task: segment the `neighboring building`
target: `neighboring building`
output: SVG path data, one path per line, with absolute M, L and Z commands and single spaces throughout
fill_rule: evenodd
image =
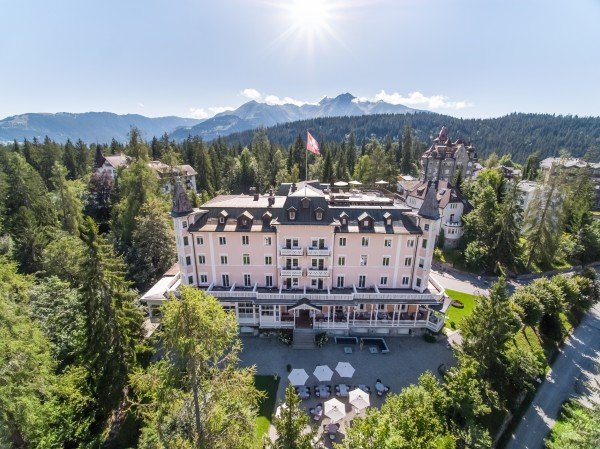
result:
M 443 231 L 444 241 L 444 247 L 453 248 L 457 247 L 464 232 L 462 220 L 462 216 L 467 213 L 472 209 L 466 198 L 460 192 L 448 182 L 444 180 L 436 181 L 425 181 L 421 180 L 416 184 L 412 185 L 411 190 L 405 189 L 402 194 L 408 206 L 415 210 L 419 210 L 422 206 L 430 190 L 434 191 L 437 199 L 441 221 L 440 231 Z
M 510 180 L 520 180 L 522 177 L 522 170 L 512 167 L 504 165 L 501 165 L 499 168 L 504 178 Z
M 148 166 L 156 172 L 159 179 L 162 183 L 162 187 L 165 193 L 171 192 L 172 188 L 172 184 L 170 180 L 174 178 L 181 179 L 185 182 L 186 188 L 196 192 L 196 178 L 197 172 L 189 165 L 184 165 L 176 166 L 172 168 L 168 165 L 160 161 L 149 161 Z M 123 154 L 104 156 L 98 148 L 95 163 L 96 165 L 95 172 L 99 174 L 105 173 L 109 173 L 114 180 L 116 178 L 119 168 L 128 166 L 131 162 L 131 158 Z
M 519 196 L 518 200 L 520 208 L 524 211 L 526 210 L 536 191 L 539 187 L 539 183 L 535 181 L 525 181 L 520 181 L 517 185 Z
M 140 298 L 140 302 L 146 306 L 150 317 L 151 317 L 156 313 L 158 308 L 163 304 L 165 300 L 176 293 L 181 283 L 181 275 L 178 263 L 175 263 L 163 276 L 159 281 L 155 284 Z
M 437 138 L 433 142 L 430 148 L 421 156 L 421 168 L 422 178 L 429 181 L 435 181 L 442 180 L 450 182 L 454 182 L 460 171 L 462 179 L 466 179 L 472 177 L 475 170 L 475 165 L 477 162 L 477 154 L 474 147 L 469 144 L 465 144 L 460 138 L 453 143 L 447 135 L 446 128 L 442 127 Z
M 130 158 L 123 154 L 118 154 L 114 155 L 104 156 L 100 152 L 100 155 L 97 154 L 96 159 L 96 167 L 95 172 L 99 174 L 107 173 L 114 179 L 116 178 L 118 169 L 122 167 L 128 166 L 130 162 Z
M 589 177 L 594 187 L 595 195 L 595 209 L 600 210 L 600 163 L 590 163 L 577 158 L 564 158 L 550 157 L 541 161 L 540 164 L 542 179 L 546 180 L 552 175 L 554 166 L 555 167 L 559 165 L 567 176 L 575 176 L 580 173 L 586 173 Z
M 421 180 L 410 175 L 399 175 L 397 181 L 397 192 L 401 195 L 405 195 L 406 192 L 411 191 L 415 187 L 421 183 Z
M 172 168 L 168 165 L 160 161 L 151 161 L 148 165 L 157 173 L 163 184 L 163 190 L 167 193 L 171 192 L 173 187 L 170 179 L 177 178 L 175 179 L 180 179 L 185 182 L 186 189 L 196 192 L 196 178 L 197 172 L 189 165 L 184 165 L 176 166 Z
M 172 212 L 182 284 L 196 286 L 219 298 L 224 307 L 234 312 L 243 331 L 262 328 L 291 329 L 305 328 L 344 334 L 355 333 L 407 334 L 412 330 L 440 330 L 443 324 L 444 290 L 430 275 L 435 240 L 440 222 L 439 206 L 432 189 L 416 213 L 391 195 L 376 191 L 358 191 L 335 193 L 317 182 L 283 185 L 276 194 L 260 195 L 253 190 L 250 195 L 220 195 L 196 209 L 192 208 L 181 184 L 177 184 Z

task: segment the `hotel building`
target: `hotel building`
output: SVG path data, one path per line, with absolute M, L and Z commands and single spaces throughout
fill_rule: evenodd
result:
M 440 213 L 434 189 L 429 189 L 418 211 L 414 211 L 393 194 L 372 190 L 332 190 L 329 186 L 315 182 L 283 183 L 276 193 L 261 195 L 252 190 L 249 194 L 217 196 L 197 209 L 192 208 L 181 185 L 176 187 L 172 216 L 174 224 L 181 284 L 200 288 L 217 297 L 225 308 L 234 311 L 242 331 L 261 329 L 311 329 L 341 334 L 406 334 L 425 329 L 438 332 L 443 325 L 444 290 L 430 275 L 435 240 L 440 224 Z M 145 301 L 150 309 L 160 305 L 164 296 Z

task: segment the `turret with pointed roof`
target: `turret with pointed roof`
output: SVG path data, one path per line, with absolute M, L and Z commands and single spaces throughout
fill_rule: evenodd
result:
M 423 202 L 418 212 L 421 217 L 433 220 L 438 220 L 440 217 L 436 191 L 433 181 L 431 181 L 428 186 L 426 194 Z
M 173 217 L 177 217 L 187 215 L 192 212 L 193 208 L 184 190 L 182 185 L 181 180 L 178 180 L 176 186 L 173 199 L 173 208 L 171 213 Z

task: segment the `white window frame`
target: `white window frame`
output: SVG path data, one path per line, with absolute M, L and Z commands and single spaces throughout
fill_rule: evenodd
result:
M 206 255 L 204 254 L 199 254 L 198 257 L 198 264 L 201 265 L 205 265 L 206 263 Z
M 338 275 L 336 281 L 336 288 L 344 288 L 345 286 L 345 275 Z M 341 286 L 340 283 L 340 279 L 341 281 Z
M 358 280 L 358 287 L 361 288 L 366 288 L 366 282 L 367 276 L 365 275 L 359 275 Z
M 204 240 L 202 236 L 197 236 L 196 239 L 196 244 L 199 245 L 204 245 Z
M 388 282 L 388 276 L 381 276 L 379 285 L 382 286 L 387 286 Z
M 250 254 L 248 253 L 244 253 L 242 256 L 242 265 L 247 266 L 251 265 L 250 258 Z
M 338 258 L 337 265 L 340 266 L 346 266 L 346 256 L 344 255 L 339 255 Z
M 242 235 L 242 246 L 248 246 L 249 244 L 249 235 Z
M 392 247 L 392 239 L 390 238 L 386 238 L 384 241 L 384 247 Z
M 367 237 L 362 237 L 361 244 L 362 247 L 368 247 L 369 245 L 369 238 Z
M 271 288 L 269 287 L 273 287 L 273 276 L 269 274 L 270 275 L 265 275 L 265 286 Z
M 344 247 L 347 246 L 347 238 L 345 237 L 340 237 L 338 243 L 338 244 L 340 247 Z
M 221 254 L 219 259 L 220 261 L 220 265 L 228 265 L 228 255 L 226 254 Z M 225 263 L 223 263 L 223 260 L 225 260 Z
M 208 274 L 206 273 L 199 273 L 199 281 L 198 283 L 202 285 L 206 285 L 209 283 L 208 280 Z
M 230 287 L 231 285 L 231 281 L 229 275 L 229 273 L 223 273 L 222 272 L 221 277 L 222 286 L 226 287 Z M 226 278 L 227 282 L 227 283 L 224 282 Z
M 410 285 L 410 277 L 408 276 L 403 276 L 402 281 L 402 286 L 406 286 Z
M 264 246 L 271 246 L 272 244 L 272 237 L 270 236 L 265 236 L 264 239 Z
M 359 266 L 363 267 L 368 265 L 368 255 L 360 255 L 360 257 Z
M 412 265 L 412 257 L 405 257 L 404 262 L 404 266 L 407 267 L 411 267 Z
M 272 255 L 268 254 L 264 256 L 264 262 L 265 266 L 271 266 L 273 264 Z
M 250 287 L 252 286 L 252 282 L 251 275 L 252 274 L 246 273 L 243 274 L 243 279 L 244 287 Z
M 227 244 L 227 240 L 226 236 L 220 236 L 218 237 L 219 245 L 221 246 L 225 246 Z
M 382 266 L 385 267 L 389 267 L 391 262 L 391 256 L 383 256 L 382 261 Z

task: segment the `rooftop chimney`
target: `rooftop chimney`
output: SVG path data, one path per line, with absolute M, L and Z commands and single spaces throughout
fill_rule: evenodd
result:
M 294 183 L 292 183 L 291 190 L 292 193 L 296 192 L 297 188 L 296 184 Z

